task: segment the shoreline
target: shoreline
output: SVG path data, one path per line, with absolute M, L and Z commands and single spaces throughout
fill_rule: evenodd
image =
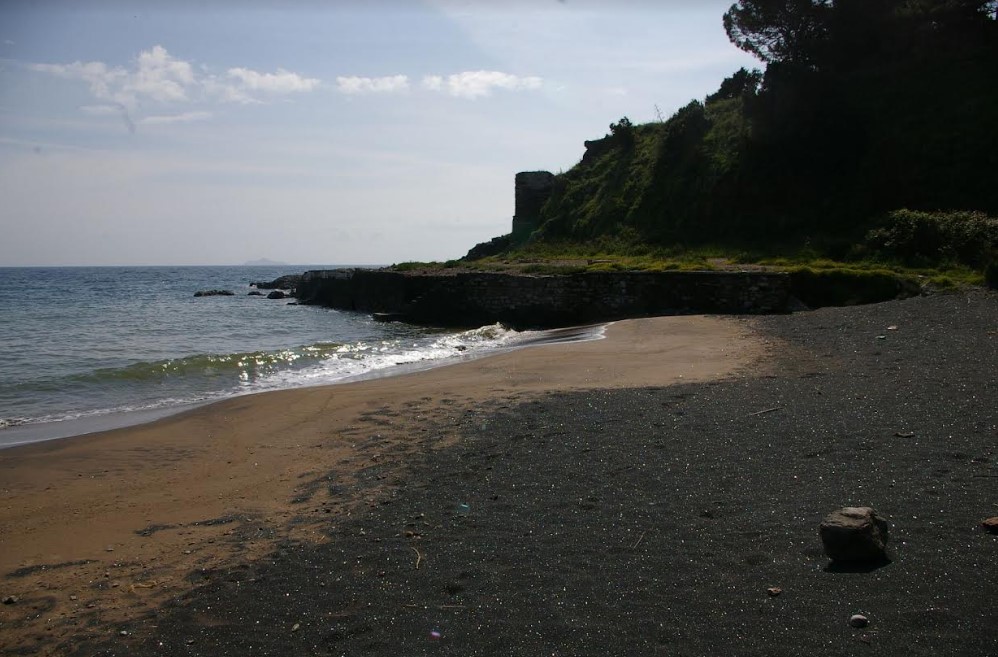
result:
M 287 387 L 253 391 L 237 391 L 214 398 L 132 410 L 97 412 L 66 420 L 22 423 L 0 428 L 0 451 L 41 442 L 77 438 L 82 436 L 139 426 L 206 406 L 245 396 L 290 390 L 339 385 L 406 375 L 490 357 L 524 348 L 563 343 L 585 342 L 602 339 L 606 330 L 613 322 L 530 332 L 537 334 L 510 345 L 497 347 L 493 350 L 400 364 L 346 376 L 340 379 L 318 384 L 304 383 Z
M 309 392 L 273 393 L 158 424 L 174 432 L 126 431 L 89 440 L 81 451 L 28 447 L 22 468 L 0 456 L 5 513 L 48 522 L 13 526 L 0 518 L 0 559 L 18 539 L 27 547 L 64 535 L 74 550 L 57 561 L 28 561 L 0 572 L 3 593 L 20 599 L 0 608 L 0 631 L 11 646 L 0 654 L 157 656 L 162 655 L 412 654 L 739 655 L 791 657 L 995 654 L 998 650 L 998 609 L 988 603 L 998 583 L 993 563 L 998 537 L 981 529 L 981 520 L 998 513 L 994 484 L 998 468 L 998 294 L 974 291 L 780 316 L 737 318 L 681 317 L 617 325 L 602 342 L 544 347 L 415 375 Z M 833 569 L 822 551 L 817 525 L 833 508 L 869 505 L 890 523 L 889 562 L 867 569 Z M 55 454 L 71 491 L 59 489 L 11 497 L 12 474 L 21 471 L 30 487 L 44 456 Z M 46 496 L 59 506 L 20 508 Z M 863 629 L 848 623 L 857 612 L 870 620 Z M 104 509 L 79 498 L 86 489 Z M 82 527 L 73 511 L 93 514 Z
M 364 474 L 385 450 L 416 456 L 450 447 L 457 438 L 446 431 L 429 434 L 428 425 L 445 426 L 468 413 L 503 407 L 554 391 L 669 385 L 673 382 L 709 380 L 730 375 L 764 355 L 765 348 L 738 319 L 686 316 L 621 321 L 608 327 L 605 340 L 544 344 L 414 373 L 345 384 L 260 393 L 232 398 L 134 427 L 0 450 L 0 573 L 5 573 L 4 592 L 23 601 L 2 609 L 5 631 L 53 646 L 74 636 L 82 619 L 99 612 L 103 622 L 121 622 L 141 610 L 151 609 L 191 587 L 190 574 L 265 555 L 281 541 L 323 542 L 320 521 L 348 517 L 370 507 L 385 486 L 385 479 L 368 480 Z M 60 623 L 54 628 L 22 615 L 41 599 Z M 335 472 L 343 482 L 334 492 L 319 496 L 321 472 Z

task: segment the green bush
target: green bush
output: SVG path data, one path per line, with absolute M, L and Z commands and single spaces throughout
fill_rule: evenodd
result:
M 438 269 L 441 263 L 435 262 L 405 261 L 391 265 L 390 269 L 399 272 L 408 272 L 417 271 L 425 269 Z
M 866 247 L 873 253 L 887 258 L 896 259 L 913 266 L 932 266 L 942 264 L 961 264 L 980 269 L 998 252 L 998 220 L 983 213 L 963 211 L 949 212 L 922 212 L 903 209 L 889 214 L 881 227 L 869 232 L 866 238 Z

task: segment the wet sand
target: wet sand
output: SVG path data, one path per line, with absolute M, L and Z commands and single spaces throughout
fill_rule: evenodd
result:
M 696 316 L 622 321 L 608 327 L 606 340 L 540 346 L 414 374 L 349 384 L 240 397 L 141 426 L 0 451 L 0 594 L 17 600 L 0 608 L 0 646 L 5 654 L 93 654 L 102 639 L 128 640 L 150 634 L 159 607 L 200 588 L 219 570 L 260 561 L 285 544 L 320 546 L 329 542 L 329 525 L 373 514 L 408 475 L 410 464 L 452 450 L 464 440 L 459 430 L 468 416 L 502 411 L 557 391 L 584 391 L 666 386 L 756 375 L 769 347 L 744 321 Z

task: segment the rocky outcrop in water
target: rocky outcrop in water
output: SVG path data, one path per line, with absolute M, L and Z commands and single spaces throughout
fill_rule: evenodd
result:
M 261 289 L 271 289 L 292 290 L 296 289 L 302 277 L 302 274 L 289 274 L 277 278 L 271 281 L 259 281 L 251 282 L 249 286 Z
M 198 291 L 194 293 L 194 297 L 224 296 L 232 296 L 236 293 L 230 290 L 214 289 L 209 290 L 204 290 Z

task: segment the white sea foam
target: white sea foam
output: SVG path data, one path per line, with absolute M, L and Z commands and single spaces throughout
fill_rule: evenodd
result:
M 527 346 L 549 343 L 598 339 L 603 338 L 603 327 L 517 332 L 496 324 L 456 333 L 418 334 L 408 337 L 353 342 L 336 346 L 325 343 L 268 353 L 221 355 L 198 357 L 187 360 L 208 363 L 206 367 L 181 367 L 176 364 L 139 368 L 143 371 L 161 369 L 171 375 L 219 375 L 212 365 L 230 364 L 231 383 L 223 387 L 149 399 L 110 407 L 53 413 L 31 418 L 0 418 L 0 448 L 31 442 L 76 435 L 144 422 L 188 408 L 236 396 L 267 391 L 341 383 L 367 378 L 382 377 L 441 366 Z M 301 367 L 301 360 L 315 361 Z

